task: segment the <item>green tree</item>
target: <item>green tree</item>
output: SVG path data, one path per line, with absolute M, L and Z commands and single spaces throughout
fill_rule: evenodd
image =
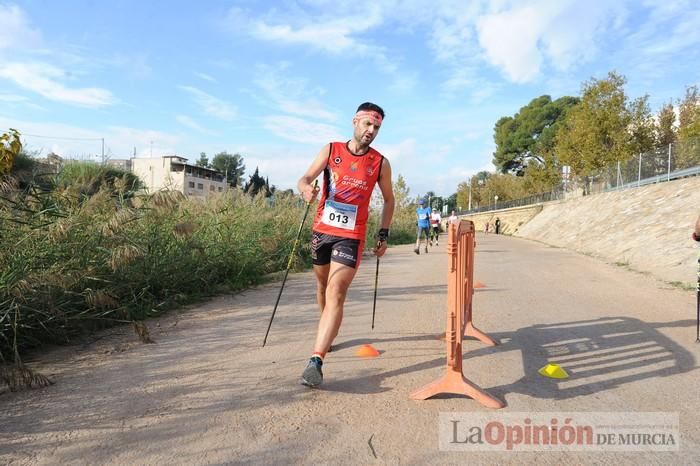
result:
M 627 129 L 629 136 L 628 146 L 633 155 L 649 151 L 654 148 L 656 140 L 655 135 L 656 129 L 655 124 L 648 102 L 648 94 L 643 97 L 637 98 L 628 105 L 627 109 L 630 119 L 630 123 Z
M 545 154 L 545 163 L 541 164 L 537 162 L 528 164 L 524 171 L 523 182 L 523 187 L 526 196 L 552 191 L 560 185 L 561 181 L 561 167 L 558 161 L 551 153 Z
M 676 129 L 675 131 L 676 116 L 673 104 L 670 102 L 663 105 L 660 109 L 657 116 L 656 133 L 656 144 L 658 149 L 665 149 L 670 145 L 677 141 Z
M 534 99 L 527 105 L 523 107 L 512 117 L 504 117 L 498 120 L 494 129 L 494 139 L 496 146 L 493 162 L 497 169 L 503 173 L 511 173 L 523 175 L 526 167 L 535 161 L 538 166 L 544 166 L 553 159 L 545 155 L 551 154 L 554 143 L 554 136 L 569 109 L 573 108 L 578 102 L 578 98 L 566 96 L 553 101 L 550 96 L 544 95 Z
M 403 176 L 399 174 L 396 180 L 393 184 L 393 191 L 395 199 L 395 204 L 397 208 L 404 208 L 408 206 L 411 202 L 409 197 L 410 189 L 407 184 Z
M 692 138 L 700 137 L 700 94 L 696 85 L 686 87 L 686 94 L 683 100 L 679 102 L 679 117 L 678 138 L 682 141 Z
M 250 177 L 244 188 L 244 192 L 252 196 L 256 196 L 261 191 L 267 194 L 266 189 L 266 182 L 264 178 L 259 175 L 259 170 L 257 166 L 255 171 Z
M 231 187 L 242 186 L 242 178 L 245 172 L 245 166 L 243 162 L 243 157 L 239 154 L 230 154 L 225 151 L 216 154 L 212 160 L 211 167 L 225 174 L 228 182 Z
M 457 193 L 455 192 L 447 198 L 446 203 L 448 207 L 448 212 L 450 212 L 453 210 L 457 210 Z
M 14 129 L 10 129 L 9 132 L 0 135 L 0 175 L 9 173 L 13 166 L 15 159 L 20 153 L 22 150 L 22 144 L 20 138 L 20 133 Z
M 277 188 L 275 185 L 270 185 L 269 182 L 269 178 L 265 177 L 264 191 L 267 198 L 272 197 L 275 192 L 276 192 Z
M 469 182 L 463 181 L 458 184 L 456 193 L 455 194 L 455 201 L 456 205 L 455 210 L 467 210 L 469 205 Z M 473 203 L 474 202 L 473 206 L 475 206 L 474 198 L 472 198 Z
M 674 157 L 675 165 L 676 170 L 691 167 L 700 164 L 700 96 L 697 86 L 687 86 L 684 99 L 679 102 L 679 118 L 678 137 L 679 145 Z
M 481 171 L 471 177 L 469 180 L 459 183 L 455 194 L 451 198 L 453 203 L 452 205 L 455 210 L 467 210 L 469 207 L 470 185 L 471 183 L 471 205 L 473 209 L 487 204 L 487 202 L 483 202 L 487 197 L 484 191 L 489 179 L 494 175 L 487 171 Z
M 625 77 L 611 71 L 606 78 L 599 80 L 593 79 L 584 83 L 582 87 L 582 96 L 579 104 L 568 112 L 556 135 L 554 149 L 561 164 L 570 166 L 575 175 L 584 179 L 597 174 L 605 167 L 619 161 L 626 161 L 636 154 L 650 150 L 653 145 L 653 128 L 646 96 L 630 103 L 624 91 Z
M 494 174 L 487 181 L 482 190 L 483 202 L 489 205 L 496 202 L 494 197 L 498 195 L 498 204 L 508 201 L 522 198 L 528 196 L 524 186 L 525 184 L 523 177 L 514 176 L 510 174 Z
M 201 152 L 200 154 L 200 158 L 195 162 L 195 165 L 205 168 L 209 168 L 209 160 L 205 152 Z

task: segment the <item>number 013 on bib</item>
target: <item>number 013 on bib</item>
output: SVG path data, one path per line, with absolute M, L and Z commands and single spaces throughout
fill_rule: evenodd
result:
M 321 221 L 326 224 L 334 227 L 349 230 L 354 230 L 357 216 L 357 205 L 346 204 L 334 201 L 327 200 L 324 205 L 323 215 Z

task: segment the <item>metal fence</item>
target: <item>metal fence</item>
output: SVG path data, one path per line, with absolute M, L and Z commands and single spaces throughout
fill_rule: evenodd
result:
M 584 180 L 570 180 L 564 179 L 561 186 L 555 190 L 519 199 L 499 202 L 460 212 L 466 214 L 505 209 L 530 205 L 584 195 L 637 187 L 692 176 L 700 175 L 700 137 L 670 144 L 666 147 L 636 156 L 629 160 L 610 165 Z
M 700 174 L 700 138 L 695 138 L 687 141 L 671 144 L 664 148 L 639 155 L 627 161 L 618 163 L 607 167 L 597 176 L 592 179 L 590 192 L 603 192 L 618 189 L 623 189 L 672 180 L 673 179 Z

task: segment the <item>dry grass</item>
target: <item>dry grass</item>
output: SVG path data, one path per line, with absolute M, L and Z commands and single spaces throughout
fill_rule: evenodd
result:
M 0 253 L 0 283 L 0 361 L 19 362 L 21 353 L 44 344 L 72 341 L 78 336 L 113 324 L 130 322 L 142 343 L 153 342 L 143 319 L 212 294 L 239 290 L 261 282 L 271 273 L 285 269 L 305 206 L 298 197 L 254 198 L 235 190 L 206 200 L 188 199 L 179 193 L 161 191 L 148 196 L 124 192 L 124 181 L 114 180 L 113 189 L 95 187 L 95 182 L 80 171 L 80 182 L 76 184 L 66 182 L 54 191 L 30 193 L 20 206 L 0 199 L 0 216 L 14 220 L 3 224 Z M 5 374 L 14 386 L 43 384 L 41 377 L 32 378 L 24 369 Z M 310 265 L 310 243 L 302 240 L 295 262 L 299 268 Z M 414 239 L 414 219 L 412 214 L 406 216 L 410 242 Z M 301 237 L 310 238 L 310 215 Z M 376 214 L 370 227 L 373 236 L 377 229 Z M 401 227 L 391 228 L 394 243 Z
M 9 388 L 10 391 L 16 391 L 27 388 L 35 388 L 48 386 L 55 384 L 52 380 L 40 373 L 33 371 L 20 363 L 19 365 L 7 366 L 0 366 L 0 381 Z

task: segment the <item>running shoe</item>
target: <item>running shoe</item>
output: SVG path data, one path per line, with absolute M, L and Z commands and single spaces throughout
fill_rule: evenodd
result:
M 307 366 L 302 375 L 302 384 L 313 388 L 319 387 L 323 381 L 323 377 L 322 368 L 323 362 L 320 358 L 316 356 L 312 356 L 309 361 Z

